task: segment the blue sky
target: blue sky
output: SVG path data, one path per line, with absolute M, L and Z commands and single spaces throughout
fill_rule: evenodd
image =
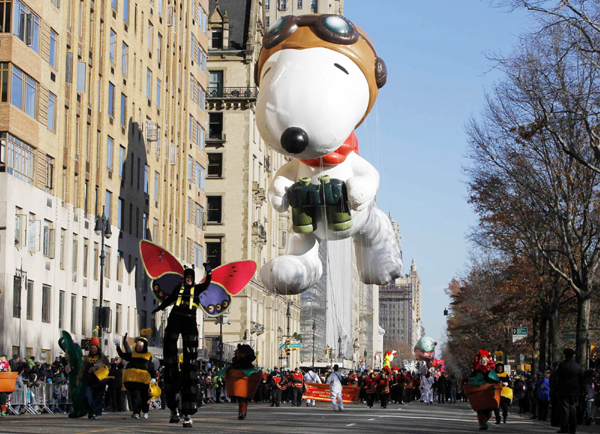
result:
M 509 53 L 521 34 L 531 26 L 530 16 L 523 12 L 509 13 L 505 10 L 490 7 L 488 2 L 473 0 L 345 0 L 344 15 L 365 31 L 374 43 L 379 55 L 387 63 L 388 81 L 367 121 L 358 130 L 359 152 L 380 171 L 381 181 L 377 205 L 398 220 L 401 229 L 404 264 L 406 273 L 414 257 L 422 282 L 422 316 L 427 334 L 440 342 L 443 338 L 445 327 L 444 307 L 449 303 L 443 290 L 452 278 L 464 270 L 468 262 L 469 247 L 466 237 L 468 230 L 478 222 L 467 202 L 467 193 L 462 168 L 467 162 L 465 158 L 467 142 L 464 125 L 473 116 L 477 116 L 483 107 L 485 91 L 502 77 L 485 55 L 495 53 Z

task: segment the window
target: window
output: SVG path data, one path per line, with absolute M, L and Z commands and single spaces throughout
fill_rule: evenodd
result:
M 127 126 L 126 125 L 126 121 L 127 117 L 126 115 L 127 101 L 127 97 L 123 94 L 121 94 L 121 103 L 120 122 L 123 127 Z
M 208 90 L 210 96 L 214 96 L 221 97 L 223 94 L 223 71 L 219 70 L 216 71 L 212 70 L 209 73 L 209 85 Z
M 35 220 L 35 215 L 30 214 L 28 225 L 27 242 L 29 251 L 39 251 L 40 249 L 41 223 L 39 220 Z
M 124 41 L 122 44 L 122 50 L 121 69 L 123 74 L 127 76 L 128 66 L 128 46 Z
M 63 329 L 64 319 L 64 312 L 65 296 L 65 292 L 61 290 L 60 292 L 59 290 L 59 316 L 58 325 L 59 329 Z
M 155 172 L 154 177 L 154 200 L 157 201 L 158 201 L 159 197 L 159 173 L 157 172 Z
M 125 175 L 126 164 L 125 162 L 126 154 L 127 156 L 125 147 L 121 146 L 120 145 L 119 154 L 119 176 L 124 179 Z
M 70 314 L 71 312 L 70 321 L 70 329 L 71 333 L 75 334 L 76 332 L 75 328 L 76 310 L 76 294 L 71 294 L 71 307 Z
M 114 140 L 111 136 L 107 136 L 107 163 L 107 168 L 110 170 L 114 169 L 113 168 L 113 154 Z
M 314 13 L 318 13 L 318 9 L 317 0 L 312 0 L 311 7 L 311 12 Z
M 50 323 L 50 317 L 51 295 L 51 286 L 44 284 L 42 287 L 42 322 L 46 323 Z
M 117 250 L 117 281 L 122 282 L 123 278 L 123 252 L 119 250 Z
M 87 326 L 87 315 L 88 309 L 87 304 L 88 304 L 86 296 L 82 296 L 82 322 L 81 333 L 86 336 Z
M 223 113 L 209 113 L 209 139 L 223 140 Z
M 223 153 L 208 153 L 208 178 L 221 178 L 223 175 Z
M 124 228 L 124 212 L 125 208 L 124 199 L 120 198 L 118 198 L 118 228 L 121 230 L 125 229 Z
M 110 61 L 114 64 L 115 63 L 116 55 L 116 35 L 115 31 L 111 29 L 110 32 L 110 42 L 109 57 Z
M 78 239 L 77 241 L 76 236 L 74 233 L 72 243 L 72 272 L 75 273 L 77 272 L 78 254 Z
M 106 279 L 110 279 L 111 273 L 110 274 L 111 264 L 111 247 L 107 246 L 105 246 L 105 257 L 106 255 L 104 270 L 104 276 Z
M 5 167 L 6 172 L 30 184 L 33 183 L 35 170 L 35 151 L 33 147 L 10 134 L 5 132 L 0 132 L 0 146 L 2 149 L 1 153 L 4 157 L 2 163 Z
M 54 235 L 55 231 L 52 226 L 52 222 L 48 221 L 49 220 L 44 220 L 43 230 L 42 235 L 43 240 L 42 243 L 42 249 L 43 255 L 49 258 L 54 258 Z
M 26 319 L 29 320 L 33 320 L 34 304 L 34 282 L 28 279 L 27 284 L 27 292 L 26 296 L 27 300 L 26 313 Z
M 265 0 L 265 9 L 268 10 L 270 9 L 270 0 Z
M 147 231 L 148 217 L 146 212 L 143 213 L 142 224 L 142 239 L 147 239 Z
M 205 170 L 204 169 L 197 161 L 195 164 L 195 185 L 201 189 L 205 189 L 204 188 Z
M 201 87 L 199 82 L 190 74 L 190 96 L 193 101 L 204 111 L 205 92 Z
M 88 273 L 89 247 L 89 241 L 88 239 L 84 239 L 83 254 L 83 275 L 84 277 L 88 277 Z
M 303 1 L 302 0 L 298 0 L 297 3 L 297 9 L 302 9 L 303 3 Z
M 203 207 L 197 203 L 195 203 L 195 209 L 194 216 L 195 218 L 194 223 L 197 227 L 202 228 L 203 220 Z
M 223 49 L 223 32 L 222 28 L 214 28 L 211 30 L 211 34 L 212 48 L 215 49 Z
M 203 260 L 202 262 L 203 257 L 202 250 L 202 246 L 197 243 L 194 243 L 193 248 L 194 246 L 194 264 L 197 269 L 201 269 Z
M 217 224 L 222 223 L 222 196 L 207 196 L 207 223 Z
M 98 280 L 98 268 L 99 248 L 98 243 L 94 242 L 93 259 L 93 276 L 94 280 Z
M 109 82 L 108 106 L 108 113 L 110 117 L 114 117 L 114 111 L 115 113 L 114 106 L 114 96 L 115 88 L 114 84 L 113 84 Z
M 24 42 L 37 53 L 39 53 L 40 27 L 40 18 L 36 15 L 20 0 L 14 0 L 13 32 L 13 34 Z M 7 19 L 11 19 L 8 16 Z
M 163 36 L 159 33 L 158 32 L 157 45 L 157 60 L 159 63 L 160 65 L 162 53 Z
M 147 92 L 146 94 L 148 99 L 150 100 L 151 98 L 151 88 L 152 78 L 152 74 L 150 69 L 147 69 L 147 77 L 146 84 Z
M 153 242 L 158 244 L 159 243 L 158 236 L 159 236 L 158 231 L 159 224 L 157 219 L 155 217 L 153 220 L 153 230 L 152 234 L 153 238 L 152 240 Z
M 281 10 L 286 10 L 287 8 L 287 0 L 278 0 L 278 9 Z
M 52 131 L 56 132 L 56 110 L 57 112 L 56 99 L 58 97 L 51 92 L 49 92 L 48 99 L 48 107 L 47 124 L 47 128 Z
M 112 8 L 116 10 L 117 8 L 117 0 L 111 0 L 111 4 Z
M 150 57 L 153 50 L 153 25 L 149 20 L 148 24 L 147 39 L 147 44 Z
M 147 165 L 145 165 L 144 178 L 144 192 L 147 196 L 148 195 L 149 187 L 149 166 Z
M 56 51 L 57 47 L 57 43 L 58 35 L 52 28 L 50 31 L 50 36 L 49 57 L 49 62 L 50 66 L 56 69 L 56 65 L 57 53 Z
M 112 192 L 108 190 L 106 190 L 105 203 L 105 214 L 109 222 L 108 224 L 110 224 L 111 214 Z
M 60 250 L 59 261 L 60 267 L 63 271 L 65 268 L 65 259 L 66 239 L 66 231 L 65 229 L 61 229 L 60 244 Z
M 17 276 L 14 276 L 13 281 L 13 318 L 21 318 L 21 278 Z
M 116 304 L 115 321 L 115 328 L 114 333 L 119 334 L 121 333 L 121 326 L 122 320 L 121 322 L 122 309 L 122 305 L 120 304 Z
M 25 111 L 30 117 L 36 118 L 37 112 L 37 89 L 38 85 L 36 81 L 31 78 L 27 76 L 26 79 L 26 98 Z
M 30 77 L 23 73 L 20 69 L 11 64 L 12 70 L 11 103 L 16 107 L 24 111 L 30 116 L 35 118 L 37 113 L 37 97 L 38 83 Z M 8 76 L 3 73 L 8 69 L 8 64 L 4 63 L 2 65 L 3 74 L 2 93 L 3 101 L 5 101 L 4 97 L 7 87 L 4 81 Z
M 206 260 L 211 266 L 214 269 L 220 266 L 222 262 L 221 261 L 221 239 L 211 239 L 210 241 L 206 240 L 206 256 L 207 254 Z
M 194 163 L 192 157 L 188 155 L 188 180 L 189 182 L 193 182 L 194 168 Z
M 161 80 L 157 79 L 156 92 L 156 105 L 158 109 L 160 109 L 161 101 Z
M 125 23 L 129 23 L 129 0 L 123 0 L 123 15 L 124 21 Z

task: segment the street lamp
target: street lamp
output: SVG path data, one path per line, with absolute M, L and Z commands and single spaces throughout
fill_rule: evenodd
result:
M 290 306 L 292 301 L 288 301 L 287 304 L 287 310 L 286 314 L 287 318 L 287 339 L 291 338 L 290 329 L 291 310 Z M 290 361 L 290 355 L 286 353 L 286 363 L 288 368 L 292 367 L 291 366 Z
M 99 309 L 99 328 L 98 337 L 101 341 L 104 326 L 103 303 L 103 288 L 104 262 L 106 257 L 104 239 L 109 239 L 112 235 L 111 226 L 109 218 L 105 216 L 105 207 L 103 206 L 102 216 L 96 216 L 96 222 L 94 232 L 101 237 L 100 269 L 100 274 Z
M 342 360 L 342 341 L 341 334 L 338 338 L 338 359 Z
M 443 312 L 443 315 L 446 316 L 448 316 L 449 312 L 447 307 L 446 306 Z
M 313 317 L 312 334 L 312 366 L 314 370 L 315 364 L 315 337 L 316 325 L 316 321 Z

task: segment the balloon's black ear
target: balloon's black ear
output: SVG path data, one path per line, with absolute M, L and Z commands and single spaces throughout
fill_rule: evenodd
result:
M 384 61 L 380 57 L 376 57 L 375 62 L 375 71 L 376 83 L 378 88 L 382 88 L 386 84 L 387 78 L 387 68 Z

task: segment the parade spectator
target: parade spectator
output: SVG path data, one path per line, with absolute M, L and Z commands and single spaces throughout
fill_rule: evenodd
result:
M 541 373 L 539 373 L 534 377 L 530 378 L 527 385 L 527 393 L 528 397 L 527 397 L 530 406 L 530 410 L 532 414 L 531 419 L 537 419 L 537 405 L 538 399 L 537 386 L 537 382 L 541 377 Z
M 518 376 L 514 384 L 514 398 L 518 401 L 519 409 L 519 414 L 525 414 L 528 409 L 526 398 L 527 390 L 527 384 L 525 381 L 523 376 Z
M 549 372 L 544 376 L 537 380 L 536 387 L 538 399 L 537 409 L 538 413 L 538 420 L 545 421 L 547 420 L 548 409 L 550 400 L 550 382 L 549 380 L 550 374 Z
M 575 433 L 577 425 L 577 405 L 581 393 L 582 373 L 580 365 L 573 359 L 575 351 L 567 347 L 563 352 L 565 359 L 558 367 L 556 372 L 557 380 L 557 390 L 561 408 L 560 421 L 561 429 L 557 432 L 562 433 Z
M 596 394 L 596 386 L 594 380 L 593 371 L 586 371 L 583 377 L 584 392 L 585 412 L 584 420 L 586 425 L 590 425 L 593 421 L 593 409 L 594 401 Z
M 456 404 L 457 398 L 458 386 L 458 382 L 456 377 L 455 373 L 451 374 L 447 382 L 447 387 L 449 391 L 450 397 L 449 403 L 454 404 Z
M 343 411 L 344 409 L 342 397 L 342 377 L 340 372 L 339 374 L 339 367 L 336 363 L 333 367 L 333 370 L 327 378 L 326 382 L 330 387 L 330 395 L 333 406 L 333 411 Z

